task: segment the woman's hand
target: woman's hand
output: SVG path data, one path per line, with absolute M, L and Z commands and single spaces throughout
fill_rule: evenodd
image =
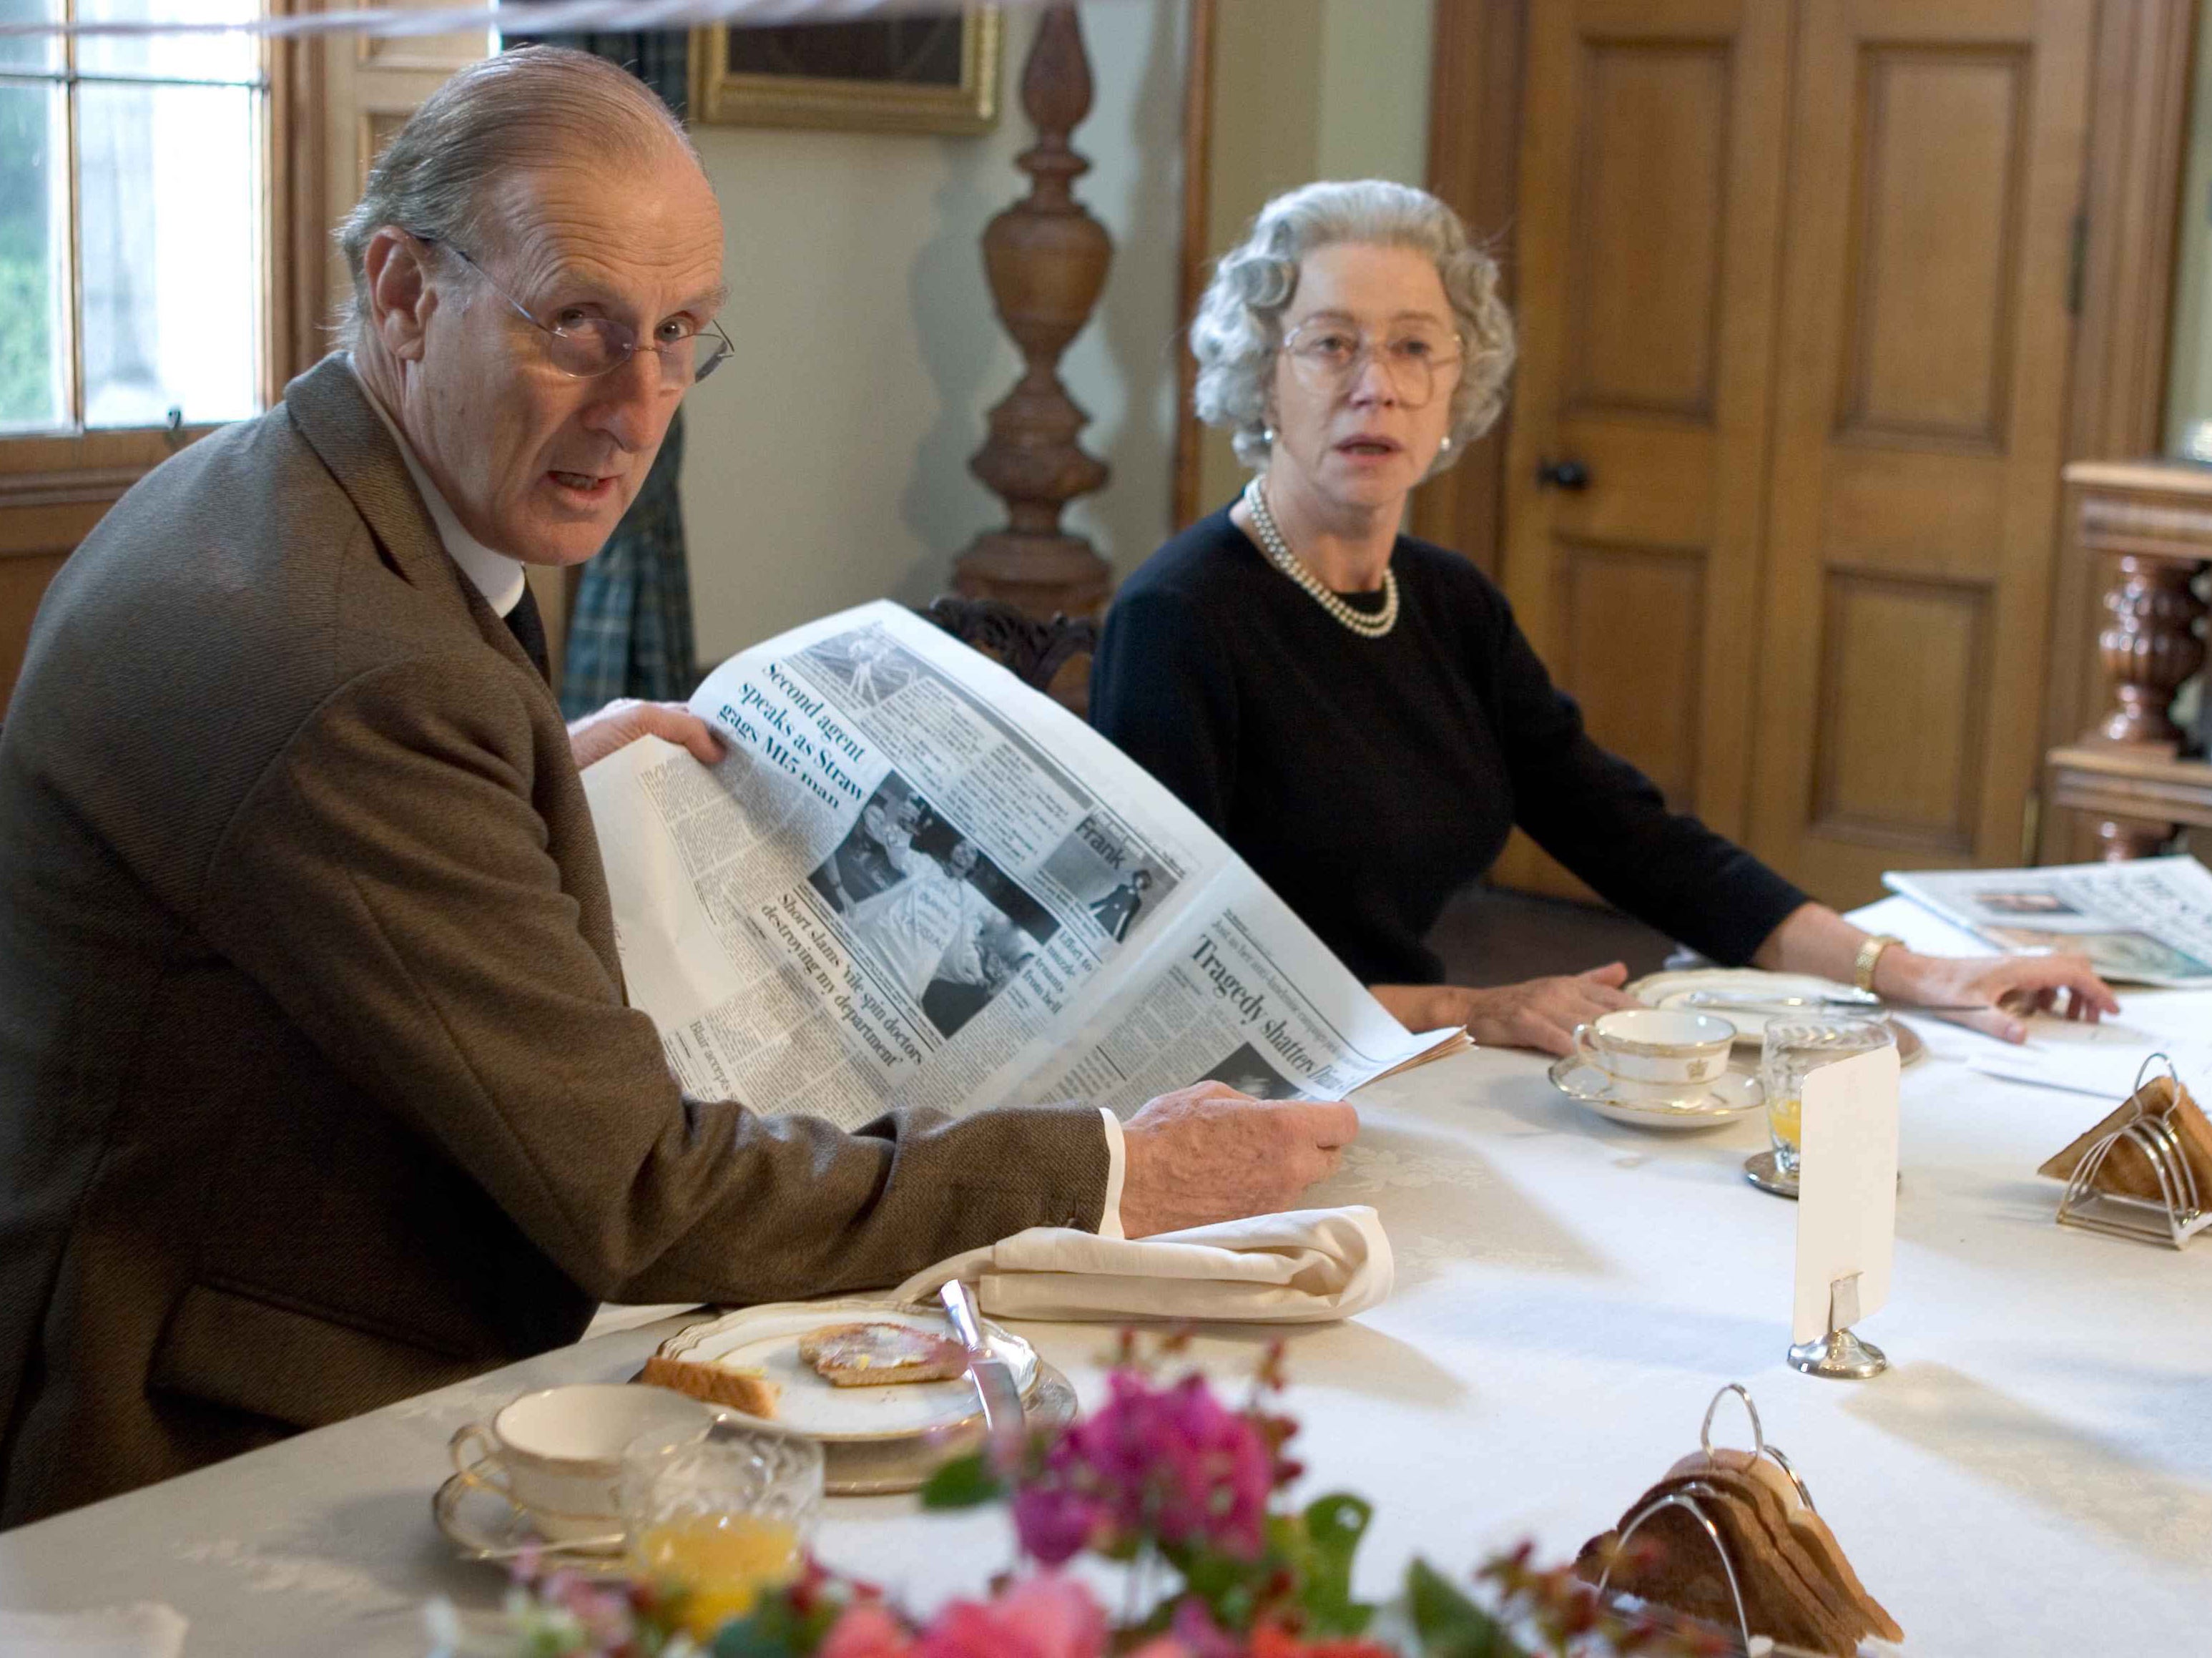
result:
M 2039 1012 L 2062 1012 L 2068 1017 L 2093 1021 L 2120 1011 L 2116 997 L 2082 956 L 2074 954 L 1960 958 L 1924 957 L 1893 945 L 1877 963 L 1875 989 L 1907 1012 L 1916 1004 L 1946 1009 L 1974 1004 L 1987 1011 L 1947 1012 L 1944 1017 L 2012 1042 L 2024 1042 L 2029 1033 L 2023 1017 Z
M 622 698 L 568 726 L 576 765 L 580 770 L 648 733 L 684 747 L 703 764 L 716 764 L 723 756 L 723 744 L 712 728 L 679 703 L 659 703 Z
M 1628 977 L 1626 965 L 1617 962 L 1572 975 L 1546 977 L 1492 988 L 1420 986 L 1375 986 L 1370 990 L 1402 1023 L 1417 1031 L 1463 1024 L 1475 1042 L 1488 1046 L 1528 1048 L 1562 1055 L 1573 1052 L 1573 1028 L 1613 1010 L 1643 1005 L 1620 988 Z

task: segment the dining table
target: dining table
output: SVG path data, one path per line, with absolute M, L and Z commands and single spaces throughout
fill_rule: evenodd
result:
M 1796 1206 L 1747 1183 L 1742 1165 L 1768 1134 L 1757 1112 L 1703 1133 L 1658 1133 L 1606 1120 L 1553 1086 L 1543 1055 L 1478 1047 L 1358 1091 L 1361 1133 L 1313 1204 L 1373 1206 L 1395 1256 L 1393 1293 L 1356 1317 L 1310 1327 L 1207 1326 L 1167 1363 L 1196 1366 L 1239 1395 L 1273 1343 L 1283 1342 L 1302 1492 L 1355 1491 L 1375 1505 L 1354 1587 L 1372 1598 L 1391 1594 L 1415 1555 L 1451 1576 L 1525 1539 L 1542 1560 L 1567 1561 L 1691 1449 L 1717 1390 L 1741 1383 L 1868 1588 L 1903 1626 L 1906 1654 L 2063 1655 L 2212 1651 L 2212 1240 L 2178 1248 L 2057 1225 L 2060 1187 L 2036 1169 L 2118 1102 L 1978 1072 L 1995 1040 L 1936 1018 L 1913 1017 L 1928 1053 L 1902 1072 L 1894 1263 L 1889 1300 L 1858 1327 L 1888 1355 L 1888 1370 L 1864 1382 L 1804 1376 L 1789 1365 Z M 696 1310 L 611 1313 L 579 1343 L 129 1494 L 0 1533 L 0 1609 L 55 1613 L 153 1602 L 182 1615 L 185 1654 L 429 1654 L 428 1602 L 488 1612 L 506 1588 L 501 1567 L 461 1558 L 431 1521 L 453 1434 L 523 1392 L 566 1382 L 624 1380 Z M 830 1498 L 815 1539 L 817 1555 L 926 1608 L 983 1587 L 1013 1560 L 1004 1511 L 926 1512 L 908 1496 Z M 1091 1404 L 1103 1397 L 1117 1332 L 1109 1324 L 1013 1324 Z M 2212 1033 L 2212 992 L 2126 990 L 2121 1019 L 2149 1039 L 2202 1044 Z M 1856 917 L 1925 948 L 1965 953 L 1972 943 L 1902 898 Z M 1714 1420 L 1716 1442 L 1747 1445 L 1750 1429 L 1733 1400 Z M 2032 1048 L 2079 1034 L 2039 1020 Z

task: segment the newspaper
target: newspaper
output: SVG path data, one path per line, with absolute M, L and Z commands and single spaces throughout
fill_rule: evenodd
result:
M 1888 872 L 1884 884 L 1993 945 L 2009 951 L 2069 950 L 2085 953 L 2103 978 L 2157 987 L 2203 987 L 2212 985 L 2212 873 L 2193 857 L 2181 855 L 2115 863 L 2097 863 L 2013 870 Z
M 690 705 L 726 739 L 727 756 L 712 768 L 659 739 L 641 739 L 588 768 L 584 780 L 607 868 L 629 997 L 655 1019 L 670 1066 L 688 1092 L 857 1126 L 890 1108 L 915 1103 L 959 1112 L 1003 1103 L 1081 1098 L 1127 1115 L 1156 1094 L 1212 1078 L 1261 1097 L 1334 1098 L 1393 1069 L 1466 1043 L 1461 1033 L 1409 1034 L 1198 817 L 1071 713 L 902 606 L 883 601 L 812 623 L 732 658 L 706 679 Z

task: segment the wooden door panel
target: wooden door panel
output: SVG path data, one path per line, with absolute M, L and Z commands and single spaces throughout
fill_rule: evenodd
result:
M 2094 8 L 2059 0 L 1801 0 L 1789 200 L 1751 845 L 1821 898 L 1842 907 L 1877 896 L 1885 867 L 2008 861 L 2017 855 L 2024 804 L 2036 774 L 2038 687 L 2046 626 L 2070 321 L 2066 288 L 2086 141 L 2087 68 Z
M 1577 163 L 1572 216 L 1575 256 L 1569 287 L 1565 341 L 1571 357 L 1563 400 L 1571 414 L 1598 416 L 1638 410 L 1710 423 L 1717 374 L 1717 307 L 1723 258 L 1730 81 L 1729 49 L 1723 41 L 1614 41 L 1583 39 L 1577 76 L 1588 106 Z
M 1830 453 L 1822 487 L 1822 546 L 1829 556 L 1846 562 L 1898 570 L 1991 579 L 2002 568 L 2010 467 L 2002 457 L 1947 454 L 1932 443 L 1919 451 L 1838 443 Z
M 2021 49 L 1966 53 L 1914 45 L 1865 46 L 1856 64 L 1856 125 L 1861 136 L 1846 258 L 1852 292 L 1846 301 L 1839 433 L 1883 443 L 1892 439 L 1944 438 L 1994 450 L 2001 447 L 2012 340 L 2008 322 L 2018 263 L 2014 235 L 2026 181 L 2020 148 L 2033 56 Z M 1930 270 L 1944 273 L 1940 284 L 1924 281 Z
M 1559 452 L 1584 462 L 1596 483 L 1583 492 L 1540 491 L 1548 513 L 1549 544 L 1541 551 L 1546 564 L 1557 556 L 1557 547 L 1569 542 L 1669 545 L 1704 554 L 1715 534 L 1716 502 L 1712 490 L 1685 486 L 1685 479 L 1699 479 L 1713 465 L 1711 427 L 1585 416 L 1559 421 Z M 1509 568 L 1509 590 L 1519 600 L 1525 588 Z M 1522 617 L 1524 627 L 1545 623 L 1541 610 Z
M 1814 829 L 1906 849 L 1955 854 L 1971 851 L 1978 814 L 1981 737 L 1985 720 L 1988 589 L 1982 584 L 1903 579 L 1883 573 L 1832 568 L 1826 573 L 1819 703 L 1822 716 L 1814 750 Z
M 1565 542 L 1561 543 L 1555 612 L 1559 648 L 1551 665 L 1555 674 L 1579 686 L 1585 719 L 1659 785 L 1672 805 L 1686 805 L 1694 796 L 1698 770 L 1705 558 L 1693 550 Z M 1641 663 L 1644 671 L 1632 677 L 1614 671 L 1624 660 Z M 1675 647 L 1658 653 L 1649 648 L 1655 635 L 1674 641 Z
M 1524 629 L 1560 683 L 1579 699 L 1595 738 L 1653 774 L 1676 804 L 1700 811 L 1728 831 L 1741 829 L 1759 526 L 1774 318 L 1776 210 L 1782 181 L 1788 10 L 1762 0 L 1542 0 L 1531 9 L 1518 208 L 1521 356 L 1507 467 L 1505 585 Z M 1505 883 L 1583 897 L 1587 890 L 1517 836 L 1496 873 Z M 1591 480 L 1580 494 L 1538 487 L 1540 461 L 1580 460 Z

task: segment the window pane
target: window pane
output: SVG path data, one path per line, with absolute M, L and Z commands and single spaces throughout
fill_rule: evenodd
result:
M 214 34 L 161 34 L 141 37 L 81 37 L 76 55 L 80 74 L 243 82 L 258 78 L 261 50 L 257 36 L 234 33 Z M 163 21 L 201 23 L 252 19 L 262 13 L 258 0 L 79 0 L 76 15 L 82 22 Z
M 68 425 L 65 368 L 67 356 L 66 184 L 64 176 L 64 93 L 51 83 L 0 82 L 0 430 L 47 428 Z
M 56 36 L 35 37 L 0 37 L 0 70 L 27 69 L 36 70 L 59 67 L 59 55 Z M 0 23 L 21 23 L 58 19 L 61 0 L 0 0 Z M 12 151 L 0 150 L 0 155 L 13 155 Z
M 86 426 L 160 425 L 176 407 L 188 425 L 232 419 L 256 413 L 258 318 L 260 285 L 255 94 L 241 88 L 83 84 L 77 94 Z

